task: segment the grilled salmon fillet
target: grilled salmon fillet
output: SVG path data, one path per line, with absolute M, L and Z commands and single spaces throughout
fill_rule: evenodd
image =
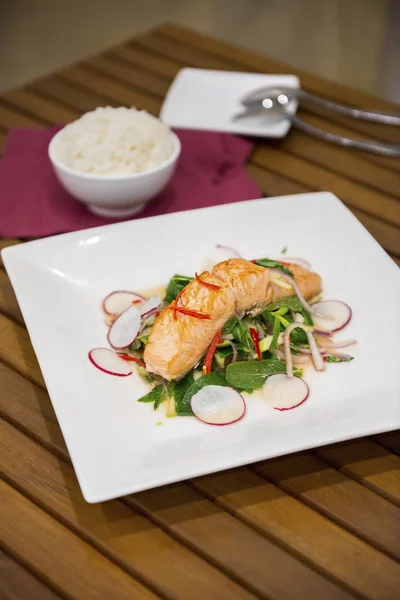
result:
M 159 375 L 168 381 L 181 377 L 198 363 L 206 351 L 216 334 L 233 315 L 235 311 L 234 295 L 231 286 L 207 272 L 203 272 L 200 276 L 201 280 L 217 287 L 219 289 L 211 289 L 196 279 L 188 284 L 178 298 L 162 311 L 153 325 L 144 354 L 144 360 L 148 371 Z M 173 310 L 175 306 L 188 310 L 193 310 L 209 316 L 208 320 Z
M 231 259 L 226 261 L 219 263 L 213 268 L 213 275 L 219 279 L 230 285 L 233 290 L 235 301 L 235 310 L 237 315 L 241 315 L 246 311 L 256 306 L 265 304 L 267 296 L 267 289 L 269 281 L 269 270 L 243 259 Z
M 288 285 L 285 281 L 280 282 L 278 274 L 271 274 L 270 270 L 243 259 L 231 259 L 215 265 L 212 274 L 206 271 L 186 286 L 177 299 L 161 312 L 153 326 L 143 355 L 147 371 L 159 375 L 168 381 L 181 378 L 200 361 L 216 334 L 233 315 L 241 315 L 250 310 L 260 308 L 281 297 L 293 295 L 295 290 L 282 287 L 282 283 Z M 295 280 L 307 300 L 321 292 L 321 280 L 319 275 L 294 264 L 286 265 L 293 273 Z M 185 311 L 191 310 L 209 318 L 200 318 L 174 309 L 179 307 Z M 209 287 L 203 283 L 210 284 L 215 287 Z

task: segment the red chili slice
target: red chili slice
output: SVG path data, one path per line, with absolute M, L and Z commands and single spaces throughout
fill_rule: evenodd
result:
M 186 315 L 202 319 L 211 319 L 211 315 L 206 313 L 202 313 L 201 311 L 197 311 L 192 309 L 190 309 L 183 307 L 179 307 L 175 306 L 170 306 L 169 308 L 175 312 L 176 315 L 177 311 L 179 313 L 186 314 Z
M 145 368 L 147 368 L 146 367 L 145 363 L 141 360 L 137 358 L 126 354 L 120 353 L 118 353 L 119 357 L 128 362 L 134 362 Z
M 198 282 L 202 284 L 206 287 L 210 289 L 216 290 L 220 290 L 221 288 L 221 286 L 214 284 L 212 284 L 201 279 L 201 277 L 196 273 L 195 272 L 195 277 Z
M 250 328 L 250 333 L 256 352 L 259 360 L 262 360 L 262 356 L 259 343 L 259 339 L 258 334 L 255 328 Z
M 180 292 L 178 294 L 175 300 L 175 302 L 177 305 L 178 301 L 183 293 L 185 289 L 185 288 L 186 287 L 182 288 Z
M 178 294 L 175 300 L 175 304 L 174 307 L 171 306 L 170 308 L 175 308 L 179 300 L 185 289 L 185 287 L 181 289 L 181 290 Z M 176 321 L 177 317 L 177 313 L 175 312 L 174 312 L 174 318 Z
M 221 339 L 222 334 L 222 330 L 219 330 L 213 339 L 208 349 L 203 363 L 202 372 L 203 375 L 211 372 L 213 358 L 216 351 L 216 348 Z

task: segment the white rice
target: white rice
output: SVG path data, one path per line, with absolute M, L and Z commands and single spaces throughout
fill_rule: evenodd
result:
M 145 111 L 124 107 L 115 108 L 109 107 L 101 107 L 85 114 L 78 120 L 66 126 L 59 135 L 54 151 L 56 158 L 66 166 L 78 172 L 105 175 L 119 175 L 139 173 L 149 170 L 162 164 L 172 155 L 174 147 L 173 140 L 170 130 L 162 122 Z

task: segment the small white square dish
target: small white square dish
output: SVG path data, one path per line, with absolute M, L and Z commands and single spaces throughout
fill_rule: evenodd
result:
M 301 86 L 298 77 L 294 75 L 272 75 L 255 73 L 235 72 L 190 68 L 183 68 L 176 76 L 169 89 L 160 112 L 160 119 L 170 127 L 218 131 L 258 137 L 275 138 L 284 137 L 288 132 L 291 125 L 289 121 L 284 119 L 277 121 L 266 120 L 262 114 L 237 120 L 232 118 L 243 110 L 240 100 L 248 93 L 263 87 L 288 88 L 297 89 Z M 296 112 L 297 103 L 292 103 L 291 112 Z
M 330 193 L 310 193 L 283 197 L 243 202 L 137 220 L 61 235 L 8 248 L 2 251 L 3 260 L 13 285 L 85 498 L 89 502 L 98 502 L 176 481 L 326 444 L 394 429 L 400 426 L 400 371 L 398 363 L 400 272 L 391 259 L 343 204 Z M 354 360 L 344 364 L 329 364 L 324 372 L 306 374 L 311 393 L 306 402 L 293 411 L 274 411 L 261 400 L 248 401 L 247 411 L 243 419 L 228 427 L 211 427 L 191 417 L 165 418 L 148 404 L 135 401 L 148 390 L 141 377 L 111 377 L 90 365 L 88 349 L 107 344 L 101 301 L 110 291 L 119 289 L 146 290 L 165 284 L 174 273 L 191 275 L 199 269 L 216 244 L 234 246 L 244 257 L 278 256 L 285 245 L 289 254 L 310 260 L 314 270 L 322 276 L 324 297 L 342 299 L 351 306 L 354 314 L 344 336 L 358 339 Z

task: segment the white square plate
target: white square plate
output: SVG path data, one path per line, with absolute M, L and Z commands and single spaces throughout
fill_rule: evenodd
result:
M 393 429 L 400 426 L 400 371 L 398 363 L 400 271 L 379 245 L 340 201 L 328 192 L 243 202 L 131 221 L 53 237 L 5 249 L 2 254 L 19 302 L 86 501 L 97 502 L 152 487 L 316 446 Z M 217 243 L 234 246 L 246 257 L 277 256 L 285 245 L 290 254 L 307 258 L 323 278 L 325 297 L 342 299 L 352 305 L 353 317 L 344 336 L 359 339 L 355 360 L 346 364 L 328 364 L 326 372 L 306 374 L 312 392 L 307 402 L 295 410 L 286 412 L 273 411 L 260 399 L 249 400 L 246 416 L 238 423 L 225 427 L 211 427 L 189 417 L 166 419 L 148 405 L 135 402 L 146 390 L 138 375 L 124 378 L 109 376 L 92 367 L 87 358 L 89 348 L 105 345 L 106 330 L 100 308 L 101 299 L 112 289 L 143 290 L 166 283 L 173 273 L 193 274 Z
M 189 68 L 183 68 L 176 76 L 168 91 L 160 113 L 160 117 L 162 121 L 172 127 L 220 131 L 260 137 L 280 138 L 285 136 L 290 128 L 290 121 L 282 120 L 275 122 L 268 121 L 261 115 L 248 117 L 236 121 L 231 118 L 244 110 L 239 101 L 247 93 L 266 86 L 298 89 L 300 84 L 298 77 L 291 75 L 272 75 Z M 290 109 L 292 113 L 296 111 L 297 103 L 293 103 Z

